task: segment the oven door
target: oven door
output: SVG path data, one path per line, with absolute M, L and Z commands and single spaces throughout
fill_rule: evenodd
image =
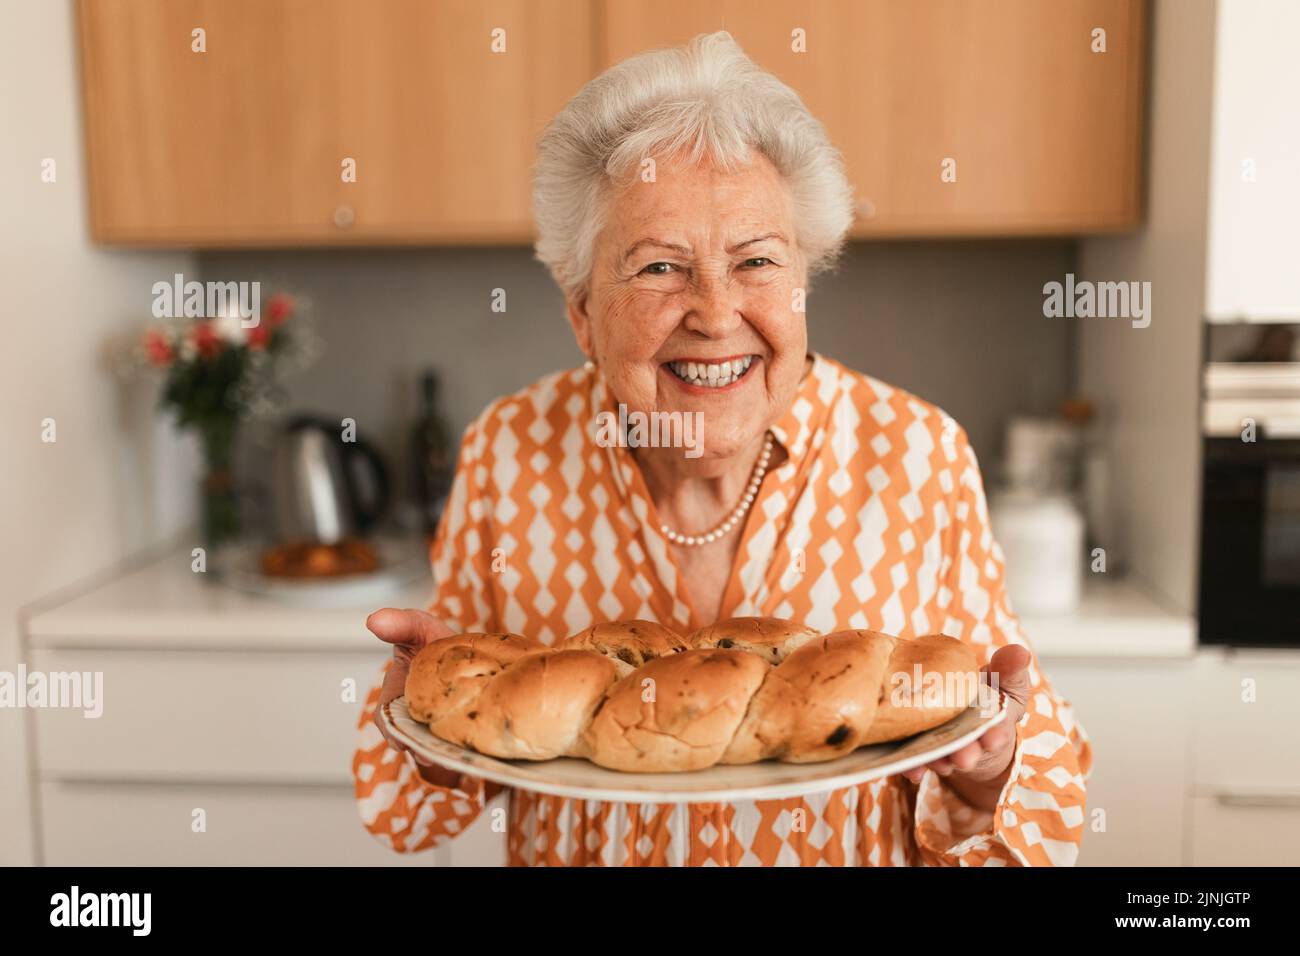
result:
M 1300 439 L 1260 437 L 1249 443 L 1239 438 L 1205 438 L 1199 608 L 1200 642 L 1253 647 L 1300 647 Z

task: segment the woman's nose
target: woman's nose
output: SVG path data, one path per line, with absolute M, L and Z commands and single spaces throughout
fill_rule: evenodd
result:
M 739 290 L 734 288 L 725 276 L 711 275 L 702 275 L 692 283 L 687 313 L 684 323 L 687 329 L 715 338 L 724 336 L 739 326 L 742 320 Z

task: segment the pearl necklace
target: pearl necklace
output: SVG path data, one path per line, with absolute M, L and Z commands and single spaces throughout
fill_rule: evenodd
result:
M 713 529 L 700 535 L 684 535 L 671 529 L 664 523 L 660 529 L 671 543 L 689 546 L 700 546 L 720 539 L 732 531 L 743 519 L 752 505 L 769 465 L 773 444 L 772 434 L 768 432 L 765 436 L 764 445 L 745 492 L 737 505 L 724 521 Z

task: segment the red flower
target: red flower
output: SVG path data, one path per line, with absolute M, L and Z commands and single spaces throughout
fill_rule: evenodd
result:
M 145 334 L 144 347 L 146 355 L 151 364 L 158 367 L 168 367 L 175 359 L 175 351 L 170 340 L 162 330 L 152 329 Z
M 274 333 L 274 331 L 269 323 L 260 323 L 250 329 L 248 335 L 248 344 L 251 349 L 263 349 L 268 345 Z
M 295 303 L 292 297 L 286 293 L 276 293 L 268 300 L 267 313 L 271 328 L 275 328 L 292 318 Z
M 196 324 L 193 330 L 192 339 L 196 352 L 201 359 L 209 359 L 215 357 L 222 349 L 223 343 L 210 322 L 205 321 Z

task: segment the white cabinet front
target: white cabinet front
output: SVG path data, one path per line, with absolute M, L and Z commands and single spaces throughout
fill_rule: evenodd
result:
M 80 710 L 48 708 L 34 711 L 37 728 L 37 764 L 41 780 L 196 781 L 348 784 L 357 724 L 364 698 L 384 661 L 381 653 L 348 654 L 144 651 L 91 651 L 62 649 L 33 651 L 29 667 L 47 673 L 83 672 L 103 675 L 102 715 L 86 718 Z
M 343 866 L 432 865 L 444 861 L 437 853 L 397 854 L 381 845 L 364 830 L 349 786 L 235 786 L 220 784 L 124 784 L 47 782 L 41 786 L 42 862 L 56 866 L 124 866 L 329 865 Z

